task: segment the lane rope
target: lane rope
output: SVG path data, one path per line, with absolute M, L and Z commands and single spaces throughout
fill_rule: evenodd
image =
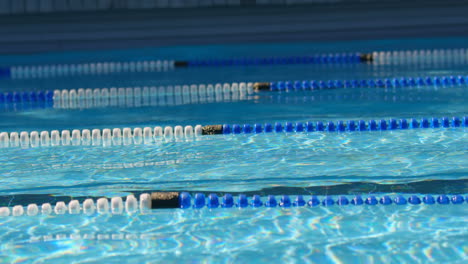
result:
M 319 81 L 315 80 L 309 81 L 289 81 L 267 82 L 259 82 L 254 84 L 254 90 L 259 91 L 287 91 L 310 90 L 342 89 L 345 88 L 394 88 L 417 87 L 445 87 L 464 86 L 468 85 L 468 76 L 436 76 L 432 77 L 419 77 L 413 78 L 409 77 L 397 78 L 350 80 L 337 80 Z
M 158 72 L 172 70 L 176 65 L 175 61 L 163 60 L 147 60 L 143 61 L 113 62 L 91 62 L 87 63 L 65 64 L 37 65 L 9 66 L 11 67 L 0 67 L 0 79 L 38 79 L 62 77 L 90 75 L 101 75 L 123 73 Z
M 258 100 L 265 103 L 276 104 L 305 104 L 309 103 L 336 102 L 379 102 L 392 103 L 409 102 L 413 103 L 422 102 L 444 102 L 448 99 L 427 92 L 431 91 L 441 92 L 437 86 L 430 90 L 424 90 L 423 94 L 419 88 L 410 88 L 405 94 L 401 94 L 402 89 L 384 89 L 380 90 L 361 88 L 354 88 L 352 92 L 329 94 L 318 94 L 305 92 L 301 94 L 279 93 L 272 94 L 249 92 L 227 92 L 214 90 L 216 92 L 203 94 L 192 93 L 170 94 L 158 93 L 154 95 L 144 96 L 124 97 L 94 97 L 77 100 L 73 100 L 27 101 L 13 102 L 0 104 L 0 112 L 15 112 L 28 111 L 53 108 L 54 109 L 88 109 L 114 107 L 121 108 L 157 107 L 176 106 L 192 104 L 202 104 L 234 102 Z M 453 99 L 462 100 L 468 91 L 462 88 L 456 88 L 458 97 Z M 456 92 L 453 89 L 449 92 Z M 134 89 L 140 89 L 138 86 Z M 144 86 L 141 90 L 145 90 Z
M 385 91 L 392 92 L 384 89 L 398 89 L 428 87 L 438 88 L 455 87 L 464 87 L 468 85 L 468 76 L 435 76 L 431 77 L 413 77 L 377 79 L 349 80 L 316 80 L 264 82 L 241 82 L 206 84 L 179 85 L 159 86 L 127 87 L 65 89 L 52 91 L 12 92 L 0 93 L 0 104 L 19 104 L 23 103 L 32 104 L 38 102 L 53 102 L 57 108 L 61 108 L 76 107 L 80 105 L 86 105 L 82 101 L 93 101 L 93 105 L 107 105 L 122 99 L 135 99 L 137 103 L 148 98 L 159 97 L 167 95 L 181 95 L 204 98 L 240 97 L 252 94 L 256 92 L 271 91 L 303 91 L 335 89 L 352 89 L 383 88 L 385 93 Z
M 459 64 L 465 64 L 468 60 L 468 50 L 463 48 L 458 49 L 410 50 L 379 51 L 375 51 L 367 53 L 334 53 L 299 56 L 252 57 L 216 59 L 164 60 L 124 61 L 110 61 L 67 64 L 35 65 L 23 65 L 4 67 L 0 67 L 0 79 L 25 79 L 48 78 L 71 76 L 90 75 L 101 75 L 117 73 L 148 72 L 167 71 L 176 68 L 188 68 L 234 66 L 248 66 L 298 64 L 353 64 L 366 63 L 376 65 L 426 64 L 442 64 L 446 63 Z
M 64 130 L 44 131 L 0 132 L 0 148 L 13 147 L 19 147 L 23 148 L 45 146 L 93 145 L 107 146 L 114 145 L 147 144 L 164 140 L 189 140 L 203 135 L 234 134 L 288 133 L 298 133 L 327 132 L 331 133 L 342 132 L 355 132 L 378 131 L 437 128 L 453 128 L 468 127 L 468 115 L 462 118 L 454 117 L 411 119 L 372 120 L 368 121 L 360 120 L 317 122 L 290 122 L 282 123 L 278 122 L 273 124 L 267 123 L 263 125 L 258 123 L 253 125 L 248 124 L 240 125 L 236 124 L 212 125 L 181 126 L 147 127 L 102 129 Z
M 413 195 L 406 196 L 402 195 L 385 195 L 378 197 L 371 195 L 365 197 L 358 195 L 352 197 L 343 195 L 339 196 L 326 196 L 322 197 L 311 195 L 308 199 L 302 195 L 292 196 L 282 195 L 278 198 L 271 194 L 266 197 L 254 195 L 250 198 L 242 194 L 235 196 L 227 194 L 221 197 L 214 193 L 207 195 L 198 192 L 193 196 L 187 192 L 156 192 L 151 194 L 147 193 L 141 194 L 138 200 L 133 194 L 126 197 L 100 198 L 96 200 L 88 198 L 82 204 L 77 200 L 72 200 L 67 203 L 60 201 L 54 204 L 46 203 L 39 206 L 33 203 L 26 206 L 18 205 L 0 208 L 0 217 L 17 216 L 53 215 L 76 214 L 95 215 L 95 213 L 120 215 L 125 214 L 148 214 L 153 209 L 166 209 L 170 208 L 191 209 L 201 209 L 205 207 L 209 209 L 226 208 L 271 208 L 275 207 L 288 208 L 292 207 L 345 206 L 373 206 L 380 205 L 385 206 L 396 205 L 400 206 L 411 205 L 460 205 L 468 201 L 468 196 L 460 195 L 427 195 L 423 196 Z
M 194 127 L 190 126 L 168 126 L 164 127 L 158 126 L 154 127 L 134 128 L 124 128 L 102 129 L 64 130 L 60 131 L 56 130 L 51 131 L 13 132 L 4 132 L 0 133 L 0 148 L 11 147 L 21 147 L 23 148 L 45 146 L 62 146 L 95 145 L 106 146 L 115 145 L 146 144 L 163 140 L 184 139 L 189 139 L 202 135 L 202 126 L 198 125 Z

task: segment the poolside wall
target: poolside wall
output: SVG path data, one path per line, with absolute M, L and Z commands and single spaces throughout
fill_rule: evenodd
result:
M 0 0 L 0 14 L 13 14 L 36 13 L 66 12 L 73 11 L 96 11 L 122 9 L 141 9 L 164 8 L 185 8 L 208 7 L 239 6 L 266 5 L 285 5 L 308 4 L 334 3 L 343 2 L 363 2 L 359 0 Z M 399 1 L 397 0 L 377 0 L 380 1 Z M 366 0 L 369 1 L 378 1 L 376 0 Z
M 0 16 L 0 54 L 36 53 L 41 52 L 79 50 L 135 48 L 175 45 L 231 44 L 240 43 L 317 41 L 354 40 L 400 38 L 423 38 L 457 36 L 468 36 L 468 0 L 455 0 L 437 1 L 433 0 L 399 1 L 394 0 L 370 1 L 345 0 L 341 1 L 277 1 L 273 0 L 263 1 L 238 0 L 234 1 L 165 1 L 178 6 L 185 7 L 188 3 L 219 5 L 223 7 L 195 8 L 159 8 L 131 10 L 124 9 L 142 6 L 152 6 L 163 1 L 122 1 L 112 0 L 92 1 L 84 0 L 50 1 L 56 10 L 66 11 L 71 9 L 57 8 L 59 3 L 68 3 L 68 8 L 79 2 L 82 6 L 87 2 L 106 3 L 105 8 L 98 11 L 66 12 L 7 15 Z M 14 9 L 25 11 L 29 3 L 47 1 L 45 0 L 0 0 L 0 11 L 12 10 L 12 3 L 22 3 L 23 7 Z M 258 6 L 262 3 L 277 3 L 281 5 Z M 297 5 L 282 6 L 290 3 L 299 3 Z M 315 4 L 300 5 L 307 2 L 315 2 Z M 230 2 L 234 5 L 226 7 Z

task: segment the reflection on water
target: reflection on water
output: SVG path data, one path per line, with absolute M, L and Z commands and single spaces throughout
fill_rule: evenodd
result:
M 352 182 L 401 183 L 424 180 L 436 180 L 463 179 L 467 172 L 466 159 L 466 148 L 468 137 L 463 128 L 451 129 L 429 129 L 374 132 L 336 133 L 308 133 L 205 136 L 191 141 L 171 142 L 155 142 L 141 145 L 101 146 L 67 146 L 24 149 L 17 148 L 1 149 L 4 154 L 0 157 L 3 188 L 3 194 L 53 193 L 59 195 L 105 195 L 121 191 L 159 189 L 229 191 L 253 191 L 280 185 L 302 187 Z M 47 181 L 37 183 L 38 176 L 46 177 Z
M 460 263 L 467 259 L 466 236 L 467 231 L 466 222 L 467 208 L 462 205 L 380 206 L 294 208 L 286 209 L 272 208 L 232 210 L 160 210 L 148 215 L 121 216 L 101 215 L 90 217 L 75 215 L 0 218 L 0 230 L 3 252 L 9 252 L 4 261 L 11 262 L 37 257 L 42 261 L 51 261 L 55 263 L 65 263 L 70 256 L 77 261 L 92 260 L 105 263 L 115 261 L 125 262 L 146 261 L 155 262 L 170 261 L 191 262 L 254 263 L 280 262 L 291 263 L 300 258 L 300 263 L 417 263 L 431 261 L 439 263 Z M 47 250 L 47 256 L 41 253 Z

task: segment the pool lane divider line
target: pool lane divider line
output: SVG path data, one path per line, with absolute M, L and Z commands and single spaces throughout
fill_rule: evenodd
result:
M 265 65 L 280 65 L 303 64 L 359 64 L 361 63 L 379 65 L 391 65 L 414 64 L 465 63 L 468 61 L 468 49 L 462 48 L 458 49 L 436 49 L 432 50 L 428 49 L 406 50 L 380 51 L 348 53 L 334 53 L 298 56 L 274 57 L 258 57 L 226 59 L 198 59 L 185 61 L 183 67 L 211 67 L 234 66 Z
M 176 67 L 180 67 L 181 63 L 170 60 L 143 60 L 145 61 L 105 62 L 92 62 L 68 64 L 33 65 L 14 66 L 4 67 L 0 67 L 0 79 L 36 79 L 73 76 L 94 75 L 101 75 L 123 73 L 159 72 L 162 72 L 172 70 Z
M 396 65 L 420 63 L 428 64 L 449 63 L 464 63 L 468 62 L 468 49 L 445 49 L 425 50 L 421 49 L 419 50 L 410 50 L 378 51 L 366 53 L 346 53 L 320 54 L 301 56 L 294 56 L 252 57 L 217 59 L 162 60 L 126 61 L 100 61 L 88 62 L 82 63 L 39 65 L 25 65 L 0 67 L 0 79 L 15 79 L 48 78 L 68 76 L 93 75 L 99 75 L 116 73 L 135 72 L 155 72 L 172 70 L 178 68 L 193 68 L 208 67 L 268 65 L 313 64 L 358 64 L 362 63 L 378 65 Z
M 234 124 L 231 128 L 230 124 L 205 126 L 202 129 L 202 135 L 221 134 L 231 134 L 270 133 L 274 132 L 279 133 L 284 132 L 288 133 L 299 132 L 354 132 L 398 130 L 425 128 L 445 128 L 468 127 L 468 115 L 462 118 L 454 117 L 450 118 L 444 117 L 440 119 L 436 118 L 423 118 L 419 121 L 413 118 L 408 121 L 407 119 L 371 120 L 367 122 L 363 120 L 356 121 L 352 120 L 347 121 L 311 122 L 296 122 L 298 123 L 286 122 L 284 125 L 278 122 L 274 124 L 267 123 L 263 126 L 257 123 L 252 126 L 248 124 L 240 125 Z
M 407 119 L 371 120 L 367 122 L 363 120 L 357 121 L 351 120 L 347 121 L 311 122 L 296 122 L 276 123 L 272 124 L 268 123 L 264 125 L 257 123 L 252 126 L 248 124 L 240 125 L 219 124 L 217 125 L 177 126 L 133 128 L 95 129 L 74 130 L 50 131 L 14 132 L 0 132 L 0 148 L 13 147 L 26 147 L 81 145 L 116 145 L 143 144 L 165 140 L 175 140 L 189 139 L 206 135 L 250 134 L 273 133 L 285 133 L 336 132 L 355 132 L 401 130 L 424 128 L 451 128 L 468 127 L 468 116 L 461 118 L 457 117 L 447 118 L 423 118 L 419 120 L 413 118 L 408 121 Z
M 184 61 L 185 64 L 181 67 L 205 67 L 236 66 L 266 65 L 276 65 L 299 64 L 347 64 L 370 63 L 373 61 L 374 53 L 337 53 L 333 54 L 321 54 L 301 56 L 271 57 L 259 57 L 237 58 L 213 59 L 197 59 Z M 182 62 L 178 63 L 182 65 Z
M 436 49 L 432 50 L 428 49 L 410 50 L 378 51 L 371 52 L 372 58 L 372 63 L 376 65 L 393 65 L 416 64 L 464 64 L 468 62 L 468 49 L 464 48 L 460 48 L 458 49 Z
M 364 205 L 373 206 L 380 205 L 384 206 L 395 205 L 401 206 L 406 205 L 460 205 L 468 201 L 468 196 L 458 195 L 439 195 L 435 197 L 431 195 L 419 196 L 421 195 L 412 195 L 408 196 L 400 195 L 391 196 L 385 195 L 378 197 L 371 195 L 365 197 L 358 195 L 351 197 L 342 195 L 337 197 L 329 196 L 320 197 L 313 195 L 308 199 L 302 195 L 298 195 L 294 197 L 287 195 L 281 195 L 279 199 L 273 195 L 262 197 L 258 195 L 253 195 L 250 199 L 245 195 L 234 196 L 230 194 L 225 194 L 222 198 L 213 192 L 207 196 L 202 193 L 197 193 L 193 196 L 187 192 L 156 192 L 151 194 L 145 193 L 141 194 L 138 200 L 134 195 L 128 195 L 125 200 L 120 197 L 114 197 L 110 199 L 104 197 L 100 198 L 95 201 L 89 198 L 82 203 L 77 200 L 72 200 L 67 204 L 61 201 L 55 203 L 55 207 L 49 203 L 45 203 L 39 206 L 33 203 L 26 206 L 20 205 L 15 205 L 11 207 L 0 207 L 0 217 L 15 216 L 24 216 L 46 215 L 81 214 L 92 215 L 96 213 L 103 214 L 110 214 L 120 215 L 126 213 L 130 214 L 141 213 L 150 213 L 152 209 L 201 209 L 205 207 L 209 209 L 224 208 L 255 208 L 274 207 L 291 208 L 289 207 L 345 206 L 352 205 L 357 206 Z
M 53 95 L 54 108 L 75 108 L 87 104 L 92 104 L 97 106 L 106 105 L 114 105 L 118 103 L 123 103 L 130 100 L 129 103 L 135 103 L 140 104 L 146 99 L 160 99 L 164 96 L 168 96 L 169 100 L 174 99 L 174 101 L 186 102 L 197 101 L 221 101 L 228 98 L 233 100 L 242 99 L 254 93 L 253 83 L 240 82 L 236 83 L 187 85 L 140 87 L 101 88 L 89 89 L 54 90 Z
M 0 104 L 4 103 L 8 104 L 9 103 L 15 103 L 38 102 L 53 102 L 54 100 L 54 92 L 52 91 L 34 91 L 32 92 L 12 92 L 0 93 Z
M 157 86 L 130 87 L 92 88 L 66 89 L 50 91 L 14 92 L 0 93 L 0 103 L 7 103 L 54 102 L 60 109 L 60 106 L 77 105 L 82 101 L 93 99 L 93 100 L 103 104 L 107 101 L 117 98 L 145 98 L 171 94 L 177 94 L 206 97 L 214 96 L 213 97 L 226 95 L 230 93 L 241 96 L 255 92 L 272 91 L 304 91 L 313 90 L 371 88 L 442 87 L 455 87 L 468 85 L 468 76 L 436 76 L 432 77 L 418 77 L 414 78 L 410 77 L 385 79 L 341 80 L 316 80 L 264 82 L 242 82 L 207 84 Z
M 350 53 L 334 53 L 298 56 L 276 57 L 257 57 L 230 59 L 198 59 L 185 61 L 184 67 L 211 67 L 234 66 L 265 65 L 281 65 L 304 64 L 356 64 L 391 65 L 418 64 L 433 64 L 456 63 L 460 64 L 468 62 L 468 49 L 461 48 L 459 49 L 442 49 L 426 50 L 422 49 L 416 50 L 403 50 L 381 51 Z
M 86 129 L 80 130 L 76 129 L 71 131 L 67 130 L 57 131 L 59 130 L 47 131 L 18 132 L 0 132 L 0 147 L 21 147 L 25 148 L 29 147 L 50 146 L 66 146 L 70 145 L 74 146 L 83 145 L 117 145 L 144 144 L 162 140 L 183 139 L 190 139 L 202 135 L 203 126 L 199 125 L 194 127 L 190 126 L 177 126 L 173 127 L 169 126 L 163 127 L 158 126 L 154 127 L 134 128 L 129 128 L 99 129 Z
M 292 64 L 342 64 L 365 63 L 372 62 L 374 56 L 369 53 L 344 53 L 342 54 L 324 54 L 308 56 L 285 57 L 251 58 L 220 59 L 184 60 L 155 60 L 116 62 L 93 62 L 69 64 L 31 65 L 0 67 L 0 79 L 24 79 L 47 78 L 70 76 L 91 75 L 100 75 L 116 73 L 149 72 L 155 72 L 172 70 L 176 68 L 194 68 L 214 66 L 218 67 L 225 66 L 273 65 Z
M 214 103 L 230 103 L 244 101 L 260 100 L 262 102 L 278 104 L 299 104 L 303 105 L 312 103 L 337 102 L 344 102 L 348 101 L 359 102 L 367 101 L 387 103 L 410 102 L 434 102 L 446 100 L 435 96 L 426 90 L 421 93 L 419 88 L 409 88 L 409 94 L 399 92 L 404 89 L 378 89 L 354 88 L 352 92 L 340 93 L 328 93 L 324 94 L 308 93 L 297 94 L 280 92 L 275 94 L 260 92 L 228 92 L 218 92 L 202 94 L 199 95 L 195 93 L 185 94 L 159 94 L 147 96 L 121 97 L 98 97 L 86 98 L 82 100 L 63 100 L 35 102 L 28 101 L 22 102 L 0 103 L 0 112 L 11 112 L 32 111 L 51 108 L 72 110 L 77 109 L 89 109 L 113 107 L 125 108 L 159 107 Z M 459 96 L 457 100 L 462 100 L 468 91 L 468 89 L 454 87 L 457 91 L 451 90 L 451 92 L 457 92 Z M 434 86 L 430 91 L 439 91 L 438 87 Z
M 316 80 L 292 81 L 264 82 L 260 82 L 254 83 L 253 89 L 256 91 L 288 91 L 311 90 L 341 89 L 346 88 L 393 88 L 416 87 L 443 87 L 464 86 L 468 85 L 468 76 L 433 76 L 435 77 L 397 78 L 374 79 L 352 80 L 345 80 L 343 81 L 339 80 L 317 81 Z
M 254 93 L 253 87 L 254 83 L 249 83 L 239 82 L 241 83 L 207 84 L 192 85 L 158 86 L 128 87 L 96 88 L 92 89 L 90 88 L 68 89 L 49 91 L 15 92 L 0 93 L 0 104 L 46 102 L 51 102 L 60 108 L 62 106 L 79 105 L 79 102 L 91 100 L 99 104 L 105 104 L 106 99 L 108 103 L 114 99 L 119 100 L 123 99 L 146 98 L 152 98 L 167 95 L 198 95 L 202 97 L 217 97 L 226 95 L 229 92 L 231 97 L 236 95 L 243 96 Z

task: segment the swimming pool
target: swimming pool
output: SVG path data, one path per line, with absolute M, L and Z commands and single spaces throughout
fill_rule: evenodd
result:
M 223 46 L 170 48 L 3 57 L 0 84 L 0 182 L 0 235 L 2 242 L 0 263 L 39 262 L 142 262 L 247 263 L 251 262 L 364 263 L 464 263 L 467 259 L 467 171 L 467 55 L 463 39 L 430 40 L 423 39 L 386 41 Z M 177 192 L 169 207 L 181 207 L 185 209 L 148 209 L 165 203 L 148 197 L 149 192 Z M 373 61 L 361 61 L 359 55 L 372 54 Z M 166 66 L 157 66 L 157 60 L 167 61 Z M 187 62 L 178 68 L 173 61 Z M 87 71 L 77 66 L 87 64 Z

